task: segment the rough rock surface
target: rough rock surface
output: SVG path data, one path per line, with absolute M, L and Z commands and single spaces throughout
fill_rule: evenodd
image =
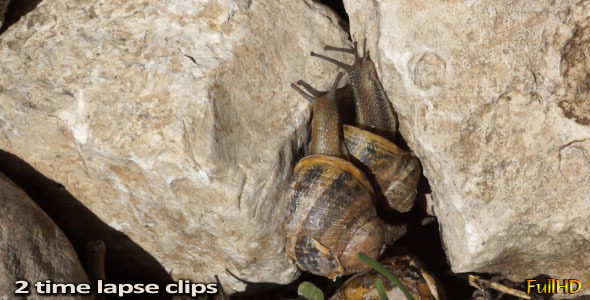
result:
M 56 296 L 38 295 L 32 285 L 36 282 L 50 279 L 54 282 L 71 283 L 87 283 L 88 279 L 72 246 L 60 229 L 53 222 L 26 194 L 6 177 L 0 173 L 0 272 L 0 299 L 12 299 L 16 288 L 15 281 L 25 280 L 30 283 L 25 290 L 31 291 L 30 299 L 89 299 L 78 296 Z
M 514 280 L 522 280 L 539 274 L 590 281 L 590 275 L 590 199 L 590 1 L 396 1 L 390 0 L 362 2 L 346 0 L 345 5 L 351 20 L 351 33 L 360 42 L 365 36 L 373 58 L 379 66 L 379 72 L 388 95 L 400 117 L 401 133 L 421 160 L 431 187 L 434 210 L 439 220 L 448 257 L 455 272 L 494 272 L 506 274 Z
M 289 83 L 304 79 L 321 89 L 326 89 L 336 74 L 336 68 L 317 59 L 310 59 L 309 51 L 321 49 L 326 44 L 343 44 L 347 37 L 337 25 L 337 17 L 322 6 L 309 1 L 196 1 L 183 0 L 151 1 L 89 1 L 75 2 L 60 0 L 43 2 L 3 34 L 0 47 L 0 148 L 19 156 L 49 177 L 65 185 L 68 190 L 109 225 L 125 233 L 160 261 L 175 279 L 212 282 L 216 273 L 227 290 L 242 290 L 244 284 L 228 274 L 226 268 L 242 279 L 254 282 L 290 282 L 298 271 L 286 258 L 280 228 L 286 206 L 282 197 L 295 160 L 306 142 L 311 109 L 305 100 L 289 87 Z

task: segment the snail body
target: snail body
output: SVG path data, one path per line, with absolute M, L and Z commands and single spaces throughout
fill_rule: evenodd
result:
M 339 51 L 354 54 L 355 59 L 352 65 L 349 65 L 331 58 L 312 52 L 311 55 L 328 61 L 335 64 L 343 69 L 347 72 L 353 92 L 356 115 L 356 127 L 369 131 L 393 140 L 397 129 L 397 117 L 393 108 L 386 95 L 373 62 L 370 58 L 369 51 L 365 52 L 363 56 L 359 56 L 356 41 L 353 48 L 339 48 L 328 46 L 325 47 L 326 50 Z
M 287 197 L 289 202 L 284 227 L 287 255 L 302 269 L 320 275 L 332 278 L 357 272 L 367 267 L 355 257 L 359 251 L 375 258 L 381 253 L 384 243 L 383 223 L 378 219 L 374 203 L 374 194 L 370 183 L 363 172 L 342 157 L 341 149 L 342 145 L 340 119 L 335 99 L 335 92 L 341 73 L 329 93 L 316 97 L 307 94 L 294 85 L 291 85 L 313 104 L 312 137 L 309 156 L 304 157 L 295 167 L 293 177 Z
M 415 300 L 444 300 L 444 292 L 439 282 L 427 271 L 422 263 L 416 258 L 409 255 L 388 258 L 380 262 L 383 266 L 396 276 L 405 287 Z M 400 289 L 389 280 L 374 270 L 370 270 L 356 275 L 347 280 L 340 288 L 329 300 L 379 300 L 380 298 L 375 287 L 375 280 L 380 279 L 384 284 L 385 290 L 389 299 L 394 300 L 405 300 L 406 298 Z
M 359 57 L 356 42 L 353 49 L 326 46 L 326 50 L 340 51 L 355 54 L 355 60 L 353 64 L 349 65 L 328 57 L 312 52 L 311 55 L 328 61 L 337 65 L 345 70 L 348 75 L 354 99 L 356 115 L 356 127 L 363 130 L 358 130 L 351 126 L 344 126 L 344 143 L 353 161 L 358 163 L 370 178 L 374 178 L 376 193 L 385 199 L 389 208 L 402 212 L 410 211 L 416 196 L 416 189 L 421 173 L 419 161 L 409 152 L 403 150 L 390 141 L 394 139 L 397 128 L 397 117 L 386 95 L 368 51 Z

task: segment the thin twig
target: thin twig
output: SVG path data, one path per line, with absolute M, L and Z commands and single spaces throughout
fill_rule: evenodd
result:
M 508 294 L 524 299 L 530 300 L 531 298 L 529 295 L 522 291 L 515 289 L 511 288 L 496 282 L 492 282 L 484 279 L 479 276 L 472 274 L 467 274 L 467 278 L 469 285 L 478 289 L 483 290 L 486 286 L 503 293 Z

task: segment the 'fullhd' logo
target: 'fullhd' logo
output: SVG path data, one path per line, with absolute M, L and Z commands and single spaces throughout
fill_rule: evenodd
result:
M 526 280 L 527 284 L 527 294 L 530 294 L 532 291 L 538 294 L 554 294 L 558 293 L 571 294 L 577 293 L 583 287 L 579 280 L 571 279 L 566 279 L 562 280 L 549 278 L 545 281 L 533 280 L 535 279 Z

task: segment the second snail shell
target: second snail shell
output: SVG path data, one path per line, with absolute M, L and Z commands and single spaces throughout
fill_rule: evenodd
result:
M 441 300 L 445 299 L 445 293 L 441 285 L 433 275 L 427 271 L 425 267 L 416 257 L 409 255 L 386 258 L 380 262 L 385 268 L 398 278 L 415 300 Z M 374 270 L 370 270 L 356 275 L 347 280 L 340 288 L 329 300 L 381 300 L 375 287 L 375 281 L 378 277 L 384 284 L 385 290 L 390 300 L 406 300 L 406 298 L 400 289 L 389 280 Z
M 360 165 L 367 174 L 374 177 L 379 194 L 383 195 L 389 208 L 402 212 L 407 212 L 412 208 L 417 191 L 416 187 L 420 178 L 421 172 L 419 161 L 408 152 L 403 150 L 388 140 L 380 136 L 353 126 L 344 125 L 344 142 L 349 153 L 353 160 Z

